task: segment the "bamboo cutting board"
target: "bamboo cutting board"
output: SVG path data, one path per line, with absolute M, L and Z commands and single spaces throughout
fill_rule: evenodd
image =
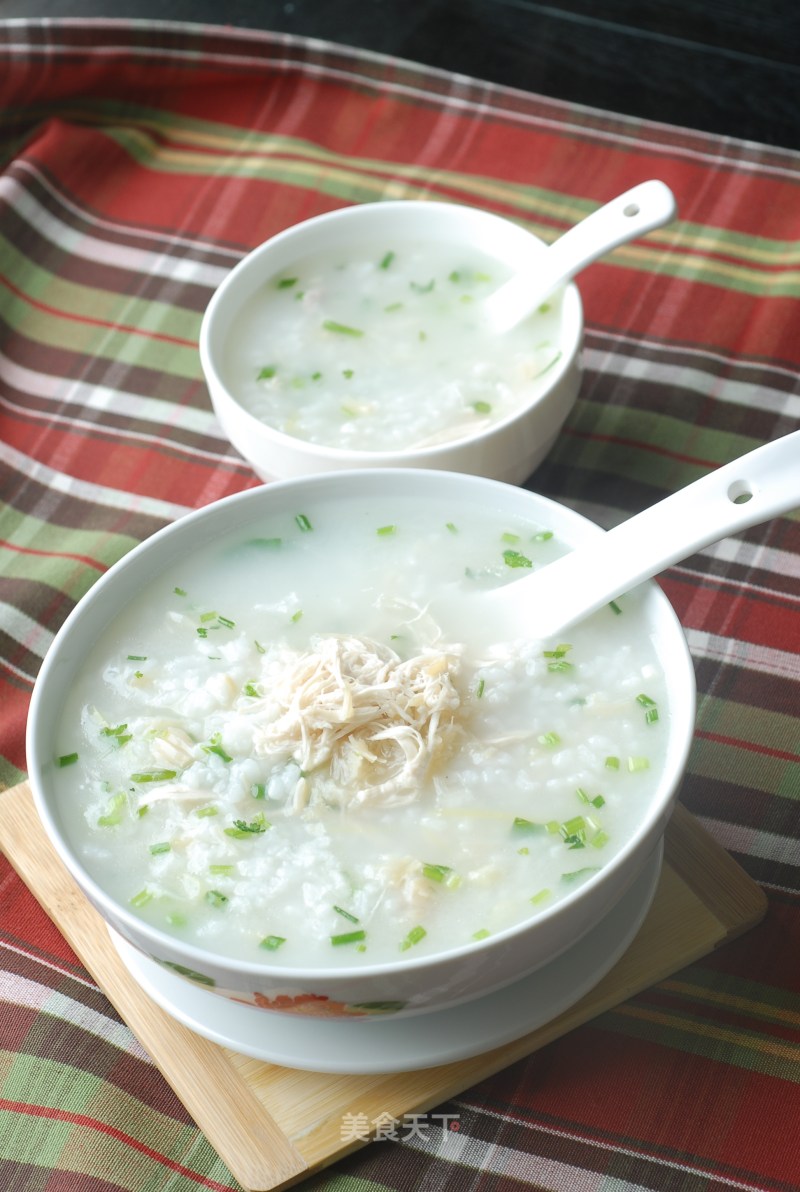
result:
M 767 901 L 759 888 L 683 807 L 677 807 L 665 837 L 665 859 L 654 902 L 635 940 L 616 966 L 580 1001 L 551 1022 L 516 1041 L 479 1056 L 430 1069 L 382 1076 L 345 1076 L 293 1070 L 241 1056 L 192 1032 L 154 1004 L 131 976 L 112 943 L 102 919 L 88 903 L 54 851 L 38 819 L 27 783 L 0 794 L 0 847 L 152 1059 L 237 1180 L 250 1192 L 270 1192 L 296 1183 L 368 1141 L 360 1134 L 355 1140 L 341 1128 L 350 1115 L 371 1123 L 425 1112 L 699 958 L 755 925 L 764 915 Z

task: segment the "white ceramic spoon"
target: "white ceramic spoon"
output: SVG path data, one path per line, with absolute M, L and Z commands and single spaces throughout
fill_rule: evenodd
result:
M 675 199 L 669 188 L 660 180 L 651 180 L 636 186 L 595 211 L 543 250 L 535 265 L 535 272 L 526 271 L 513 277 L 490 296 L 483 305 L 485 315 L 492 330 L 499 334 L 507 332 L 532 313 L 552 291 L 608 251 L 671 221 L 676 213 Z
M 565 629 L 670 566 L 721 538 L 800 507 L 800 430 L 760 447 L 713 471 L 614 528 L 547 565 L 501 587 L 472 594 L 465 599 L 483 602 L 481 611 L 494 626 L 502 627 L 503 640 L 519 637 L 542 639 L 560 636 Z

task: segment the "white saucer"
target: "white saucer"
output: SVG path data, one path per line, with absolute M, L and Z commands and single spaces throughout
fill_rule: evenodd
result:
M 661 843 L 630 890 L 600 925 L 549 965 L 501 990 L 456 1007 L 402 1019 L 329 1020 L 294 1017 L 227 1000 L 181 978 L 140 953 L 109 928 L 114 945 L 134 979 L 159 1006 L 197 1034 L 237 1052 L 281 1066 L 319 1072 L 342 1074 L 378 1074 L 423 1069 L 475 1056 L 519 1038 L 557 1017 L 592 989 L 626 951 L 646 916 L 658 886 L 663 854 Z

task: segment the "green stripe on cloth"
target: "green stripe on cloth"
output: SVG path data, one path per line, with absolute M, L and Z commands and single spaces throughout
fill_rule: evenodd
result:
M 732 1066 L 800 1084 L 800 1045 L 752 1030 L 717 1024 L 707 1018 L 685 1013 L 676 1013 L 646 1005 L 640 1000 L 634 1000 L 603 1016 L 602 1025 L 619 1032 L 650 1040 L 656 1043 Z
M 751 787 L 789 800 L 800 801 L 800 745 L 798 719 L 789 713 L 776 712 L 708 695 L 701 700 L 698 712 L 698 730 L 702 734 L 695 737 L 689 762 L 691 772 L 724 782 L 741 783 L 745 777 Z
M 217 1192 L 238 1192 L 240 1186 L 193 1123 L 186 1124 L 154 1110 L 113 1083 L 66 1062 L 62 1064 L 23 1052 L 13 1056 L 0 1089 L 0 1158 L 99 1179 L 133 1192 L 164 1187 L 163 1180 L 169 1177 L 171 1189 L 210 1188 Z M 27 1046 L 34 1046 L 37 1032 L 57 1030 L 57 1020 L 38 1014 Z
M 137 544 L 137 540 L 127 535 L 47 523 L 32 514 L 28 514 L 0 502 L 0 548 L 5 547 L 2 559 L 3 575 L 49 583 L 76 601 L 95 581 L 99 573 L 112 565 Z

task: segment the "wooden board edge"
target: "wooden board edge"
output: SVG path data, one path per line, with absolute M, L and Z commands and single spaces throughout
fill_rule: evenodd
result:
M 224 1049 L 193 1032 L 155 1004 L 139 987 L 112 945 L 104 920 L 86 899 L 58 857 L 36 815 L 27 783 L 0 793 L 0 845 L 13 868 L 61 932 L 121 1018 L 143 1046 L 162 1075 L 238 1181 L 249 1192 L 268 1192 L 309 1174 L 308 1164 L 272 1117 L 262 1101 L 228 1061 Z M 48 882 L 37 881 L 43 862 L 50 876 Z M 196 1080 L 198 1066 L 208 1075 L 207 1083 Z
M 735 938 L 758 924 L 764 917 L 768 908 L 768 900 L 764 891 L 711 835 L 703 825 L 679 802 L 675 807 L 665 838 L 665 858 L 686 884 L 704 904 L 710 907 L 722 925 L 725 934 L 716 947 Z

